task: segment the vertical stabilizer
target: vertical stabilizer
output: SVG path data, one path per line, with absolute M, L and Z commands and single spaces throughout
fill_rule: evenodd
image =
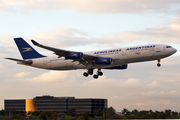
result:
M 20 37 L 21 38 L 14 38 L 16 44 L 20 52 L 22 57 L 24 60 L 28 59 L 32 59 L 36 58 L 47 57 L 40 54 L 27 43 L 24 39 Z

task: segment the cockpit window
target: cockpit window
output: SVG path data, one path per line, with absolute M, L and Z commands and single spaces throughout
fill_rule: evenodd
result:
M 166 48 L 173 48 L 170 46 L 166 46 Z

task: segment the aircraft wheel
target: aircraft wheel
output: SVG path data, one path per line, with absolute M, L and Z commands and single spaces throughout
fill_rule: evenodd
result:
M 98 72 L 98 75 L 101 76 L 103 75 L 103 72 Z
M 98 75 L 95 75 L 93 76 L 95 80 L 96 79 L 98 78 Z
M 88 77 L 88 73 L 86 72 L 85 72 L 82 74 L 86 77 Z
M 159 63 L 156 65 L 159 67 L 162 65 Z

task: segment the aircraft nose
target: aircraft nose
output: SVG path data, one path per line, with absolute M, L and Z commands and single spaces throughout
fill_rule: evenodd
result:
M 176 53 L 177 51 L 174 47 L 173 49 L 173 53 Z

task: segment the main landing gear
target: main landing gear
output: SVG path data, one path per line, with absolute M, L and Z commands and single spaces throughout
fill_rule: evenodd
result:
M 88 71 L 83 73 L 84 76 L 87 77 L 89 76 L 87 75 L 93 75 L 93 69 L 88 69 Z
M 92 75 L 94 76 L 92 77 L 95 79 L 99 78 L 98 77 L 103 75 L 103 72 L 101 72 L 101 69 L 98 69 L 97 74 L 94 75 L 93 74 L 93 69 L 88 69 L 86 73 L 85 71 L 83 74 L 85 77 L 88 77 L 88 75 Z
M 158 59 L 158 63 L 157 66 L 160 67 L 162 65 L 160 63 L 161 59 Z

